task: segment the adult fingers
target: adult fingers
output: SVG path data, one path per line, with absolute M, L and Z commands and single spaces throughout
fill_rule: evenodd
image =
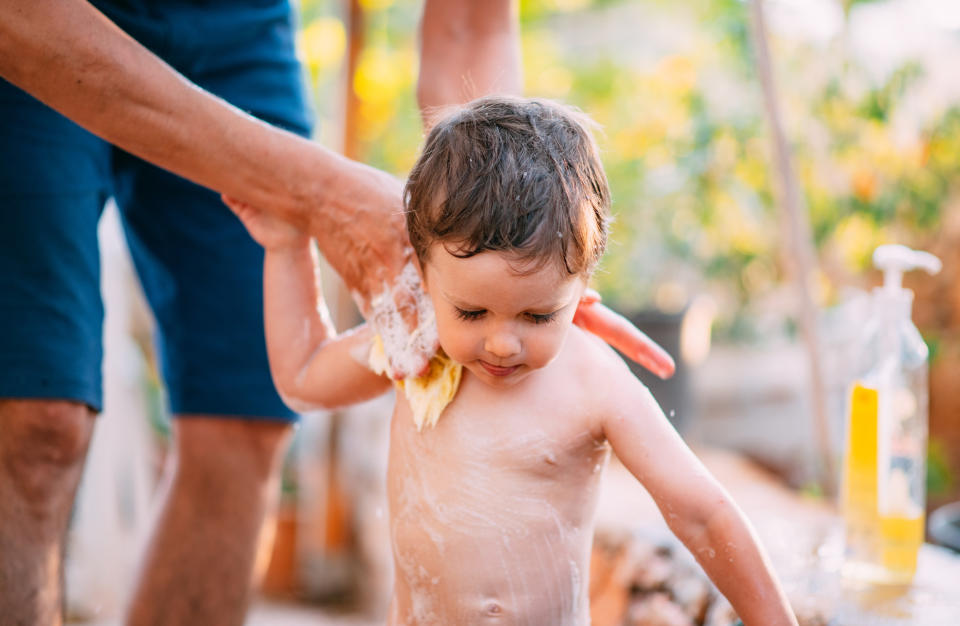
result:
M 629 358 L 663 379 L 669 378 L 675 371 L 675 362 L 669 354 L 627 319 L 598 302 L 587 306 L 580 306 L 574 318 L 574 323 L 601 338 Z

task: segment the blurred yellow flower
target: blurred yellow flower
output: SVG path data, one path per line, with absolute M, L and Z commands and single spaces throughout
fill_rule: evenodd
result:
M 384 10 L 390 7 L 394 4 L 394 0 L 360 0 L 360 5 L 363 10 L 369 12 L 375 12 Z
M 740 180 L 745 186 L 751 189 L 758 190 L 763 189 L 767 179 L 768 165 L 764 162 L 755 158 L 748 158 L 738 159 L 734 165 L 734 171 L 736 178 Z
M 588 7 L 591 3 L 591 0 L 550 0 L 549 5 L 556 10 L 562 12 L 571 12 L 581 10 Z
M 672 55 L 664 58 L 658 65 L 656 73 L 661 80 L 663 85 L 670 88 L 674 92 L 689 92 L 696 84 L 698 71 L 693 59 L 686 55 Z
M 527 84 L 531 92 L 544 97 L 561 99 L 565 97 L 569 92 L 573 82 L 573 77 L 571 72 L 565 68 L 559 65 L 553 65 L 543 69 L 536 73 L 527 77 Z
M 732 251 L 745 256 L 762 254 L 766 248 L 766 242 L 770 239 L 765 234 L 763 226 L 740 206 L 735 197 L 723 190 L 718 189 L 710 193 L 710 209 L 712 213 L 712 228 L 707 229 L 708 234 L 713 240 L 715 247 L 720 250 Z
M 879 122 L 874 121 L 866 124 L 863 132 L 860 137 L 858 151 L 869 160 L 876 170 L 890 176 L 899 176 L 904 169 L 904 161 L 901 148 L 895 145 L 891 137 L 889 128 Z
M 411 89 L 415 64 L 413 52 L 405 50 L 392 50 L 382 47 L 372 47 L 364 50 L 360 57 L 353 83 L 354 90 L 359 99 L 367 103 L 384 103 L 392 106 L 394 100 L 402 91 Z
M 339 19 L 332 17 L 322 17 L 312 21 L 311 23 L 301 30 L 298 40 L 298 52 L 306 65 L 313 71 L 324 71 L 341 63 L 344 55 L 346 44 L 346 35 L 344 25 Z
M 617 131 L 613 133 L 612 143 L 614 156 L 619 160 L 632 160 L 647 157 L 650 147 L 662 141 L 662 136 L 656 133 L 656 128 L 642 123 L 638 123 Z M 665 160 L 662 156 L 657 165 L 661 165 Z M 654 164 L 648 161 L 649 166 Z
M 870 219 L 860 214 L 852 214 L 841 220 L 831 237 L 836 247 L 840 260 L 851 273 L 858 273 L 872 266 L 872 254 L 874 249 L 883 242 L 883 233 Z

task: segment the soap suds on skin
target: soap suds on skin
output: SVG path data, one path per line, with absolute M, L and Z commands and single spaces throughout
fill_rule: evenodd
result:
M 388 360 L 387 374 L 392 378 L 397 378 L 396 373 L 416 376 L 422 366 L 425 356 L 434 354 L 438 341 L 434 310 L 430 299 L 423 290 L 421 278 L 414 265 L 412 261 L 405 266 L 392 285 L 384 283 L 382 292 L 372 295 L 367 308 L 357 291 L 351 294 L 360 306 L 375 334 L 381 338 Z M 417 313 L 416 327 L 409 333 L 404 318 L 397 304 L 397 299 L 411 299 Z
M 427 459 L 438 460 L 436 456 L 421 457 L 416 448 L 428 445 L 429 434 L 408 429 L 413 455 L 406 458 L 402 470 L 394 466 L 394 476 L 398 479 L 391 526 L 399 578 L 403 580 L 408 601 L 397 624 L 430 624 L 438 615 L 448 623 L 501 623 L 517 626 L 538 626 L 546 622 L 558 626 L 583 626 L 586 614 L 586 576 L 571 554 L 590 548 L 584 529 L 593 527 L 589 519 L 568 519 L 544 494 L 532 494 L 524 490 L 504 490 L 495 466 L 512 473 L 516 468 L 505 468 L 492 462 L 497 455 L 538 460 L 547 467 L 549 457 L 558 458 L 557 445 L 550 434 L 540 428 L 508 437 L 484 437 L 470 428 L 460 440 L 470 448 L 459 453 L 454 462 L 462 466 L 453 472 L 463 479 L 454 483 L 436 482 L 437 465 Z M 459 569 L 467 570 L 475 581 L 501 580 L 503 584 L 492 594 L 482 584 L 464 596 L 453 614 L 449 605 L 435 604 L 438 597 L 465 584 Z M 455 574 L 431 572 L 429 576 L 420 568 L 425 555 L 430 553 Z M 549 612 L 529 613 L 525 608 L 534 592 Z M 588 467 L 607 461 L 610 447 L 601 445 L 594 451 L 601 456 L 592 460 Z M 527 564 L 521 568 L 510 557 L 522 549 L 527 555 Z M 553 580 L 552 585 L 532 585 L 531 571 L 539 572 L 538 581 Z M 584 432 L 582 445 L 589 445 L 593 434 Z M 571 546 L 569 552 L 557 546 Z M 484 555 L 487 561 L 470 555 Z

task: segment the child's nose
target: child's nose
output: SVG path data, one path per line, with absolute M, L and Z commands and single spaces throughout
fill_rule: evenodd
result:
M 518 337 L 514 333 L 507 331 L 501 331 L 489 334 L 486 338 L 484 348 L 489 353 L 502 359 L 507 359 L 520 353 L 521 349 L 521 343 Z

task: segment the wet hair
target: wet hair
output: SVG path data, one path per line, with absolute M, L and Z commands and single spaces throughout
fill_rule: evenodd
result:
M 504 251 L 514 253 L 520 273 L 532 272 L 552 261 L 560 262 L 569 274 L 589 275 L 603 254 L 607 235 L 610 198 L 609 186 L 593 138 L 588 129 L 594 123 L 579 110 L 547 100 L 497 96 L 475 100 L 437 122 L 427 137 L 424 149 L 409 175 L 404 196 L 408 234 L 421 264 L 426 262 L 430 245 L 441 241 L 454 256 L 469 257 L 485 251 Z

